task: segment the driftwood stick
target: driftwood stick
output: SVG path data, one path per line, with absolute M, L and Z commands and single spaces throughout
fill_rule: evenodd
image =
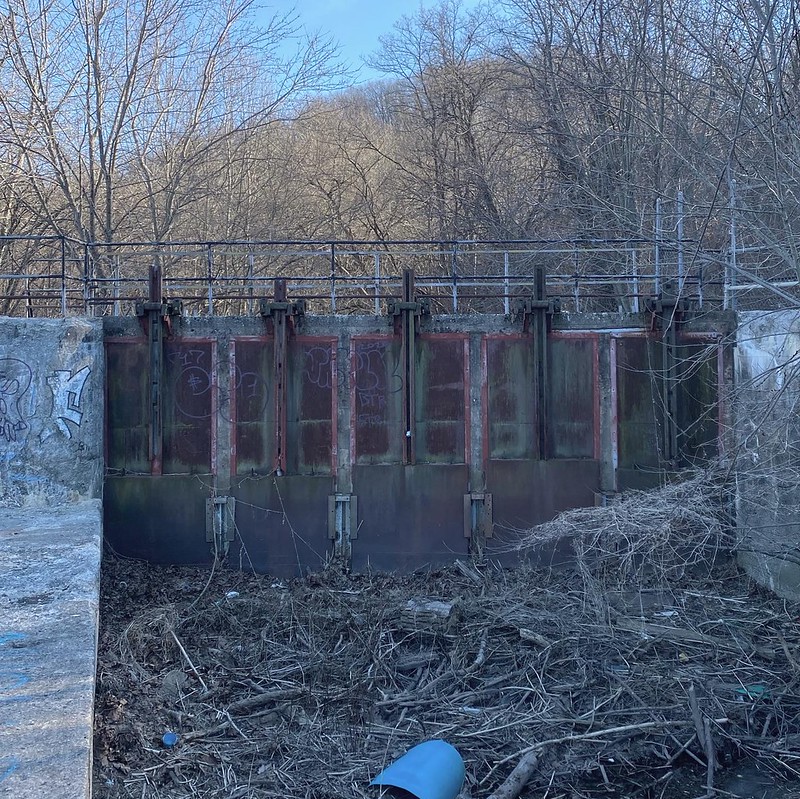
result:
M 170 630 L 170 633 L 184 658 L 192 671 L 199 681 L 205 691 L 208 692 L 208 687 L 199 673 L 182 644 L 176 635 L 174 631 Z
M 662 729 L 687 726 L 690 722 L 682 721 L 668 721 L 653 721 L 619 726 L 582 734 L 575 734 L 542 741 L 525 748 L 497 762 L 485 777 L 478 784 L 483 785 L 495 771 L 499 767 L 513 759 L 533 752 L 537 752 L 548 746 L 600 738 L 617 734 L 636 732 L 653 729 Z M 719 723 L 724 723 L 728 719 L 715 719 Z
M 488 799 L 516 799 L 520 794 L 538 766 L 538 756 L 536 752 L 529 752 L 523 756 L 507 778 Z
M 706 786 L 709 799 L 714 796 L 714 774 L 716 765 L 715 758 L 715 750 L 711 730 L 711 722 L 709 718 L 704 718 L 704 735 L 706 744 L 707 764 Z
M 697 739 L 708 761 L 709 756 L 707 749 L 706 736 L 697 698 L 694 684 L 690 684 L 688 694 L 691 713 L 692 718 L 695 728 Z

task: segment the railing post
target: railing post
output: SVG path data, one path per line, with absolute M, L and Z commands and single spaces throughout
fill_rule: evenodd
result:
M 730 250 L 724 283 L 723 309 L 735 310 L 737 303 L 735 289 L 737 278 L 737 228 L 736 205 L 736 182 L 729 167 L 728 171 L 730 224 L 729 231 L 729 246 Z
M 207 292 L 208 314 L 210 316 L 214 316 L 213 301 L 213 253 L 212 246 L 209 242 L 207 246 L 206 258 L 207 262 L 207 279 L 208 283 Z
M 510 314 L 510 296 L 509 265 L 509 252 L 507 249 L 504 253 L 504 314 L 508 317 Z
M 331 313 L 336 314 L 336 289 L 335 285 L 336 275 L 336 247 L 335 242 L 330 242 L 330 275 L 331 297 Z
M 64 235 L 60 236 L 61 264 L 61 313 L 65 318 L 67 315 L 67 299 L 66 276 L 66 241 Z
M 380 285 L 381 281 L 380 270 L 380 252 L 374 252 L 374 272 L 375 286 L 374 291 L 375 295 L 374 304 L 374 311 L 375 315 L 380 315 Z
M 684 196 L 682 191 L 678 191 L 677 196 L 677 232 L 678 244 L 677 263 L 678 289 L 679 297 L 683 295 L 684 279 Z
M 452 289 L 453 312 L 458 313 L 457 272 L 457 242 L 453 242 L 453 246 L 451 254 Z
M 660 291 L 660 252 L 661 230 L 661 198 L 656 198 L 655 213 L 655 226 L 654 257 L 654 294 L 658 295 Z

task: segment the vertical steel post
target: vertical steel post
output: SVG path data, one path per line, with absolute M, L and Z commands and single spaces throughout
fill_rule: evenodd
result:
M 403 382 L 403 404 L 404 454 L 403 461 L 407 464 L 415 464 L 416 440 L 415 418 L 416 414 L 416 394 L 415 390 L 416 362 L 414 295 L 414 273 L 412 269 L 404 269 L 402 277 L 402 330 L 401 353 L 404 377 Z
M 660 261 L 661 225 L 661 198 L 656 198 L 655 209 L 655 221 L 654 260 L 654 294 L 658 295 L 660 291 L 660 270 L 661 266 Z
M 663 374 L 662 389 L 662 398 L 664 423 L 663 430 L 663 459 L 669 467 L 676 468 L 679 456 L 678 447 L 678 424 L 677 333 L 676 314 L 674 310 L 663 315 L 667 326 L 662 333 Z
M 547 334 L 548 322 L 546 295 L 546 274 L 544 266 L 537 266 L 535 273 L 535 290 L 534 331 L 537 385 L 537 438 L 538 456 L 540 460 L 548 460 L 548 441 L 547 430 L 549 414 L 548 402 L 549 390 L 548 338 Z
M 151 475 L 162 475 L 163 457 L 163 334 L 162 311 L 162 275 L 159 263 L 154 262 L 150 267 L 147 313 L 147 325 L 149 352 L 150 378 L 150 431 L 149 450 Z
M 728 262 L 727 274 L 724 280 L 724 292 L 723 305 L 724 309 L 736 310 L 737 302 L 735 287 L 737 280 L 737 233 L 736 194 L 736 181 L 729 166 L 728 173 L 730 226 L 729 235 L 729 246 L 730 250 Z
M 458 303 L 457 282 L 458 278 L 457 273 L 457 243 L 454 241 L 451 256 L 452 291 L 453 312 L 458 313 Z
M 213 301 L 213 252 L 211 244 L 207 244 L 206 258 L 207 262 L 207 280 L 208 284 L 207 289 L 208 316 L 214 316 Z
M 119 283 L 120 279 L 120 259 L 118 254 L 114 254 L 113 285 L 113 289 L 112 293 L 114 298 L 114 316 L 121 316 L 121 304 L 119 299 L 120 295 L 120 287 Z
M 63 235 L 60 238 L 61 273 L 61 313 L 65 318 L 67 315 L 67 298 L 66 275 L 66 241 Z
M 274 466 L 276 475 L 280 476 L 286 473 L 287 455 L 287 398 L 288 394 L 287 385 L 287 308 L 276 307 L 272 314 L 274 329 L 274 370 L 275 390 L 274 394 L 275 424 L 275 461 Z M 275 279 L 274 284 L 274 301 L 276 305 L 287 303 L 286 279 Z
M 678 286 L 678 296 L 683 297 L 684 279 L 684 196 L 682 191 L 678 191 L 677 196 L 677 233 L 678 243 L 677 264 Z
M 639 285 L 638 267 L 637 260 L 637 251 L 635 247 L 631 251 L 631 261 L 633 277 L 633 290 L 632 307 L 633 313 L 638 314 L 640 310 Z
M 376 316 L 380 314 L 380 286 L 381 282 L 380 269 L 380 252 L 374 252 L 374 278 L 375 282 L 374 291 L 375 296 L 374 301 L 374 312 Z
M 254 287 L 253 283 L 254 277 L 254 257 L 252 251 L 248 255 L 248 303 L 247 307 L 249 315 L 252 315 L 254 311 Z
M 330 247 L 330 275 L 331 297 L 331 313 L 336 314 L 336 287 L 335 283 L 336 279 L 336 246 L 334 242 L 331 242 Z
M 504 314 L 508 317 L 510 314 L 510 296 L 509 265 L 509 252 L 507 249 L 504 253 Z

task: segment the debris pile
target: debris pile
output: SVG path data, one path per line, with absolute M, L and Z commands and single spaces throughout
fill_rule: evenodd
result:
M 719 558 L 704 570 L 699 556 L 690 570 L 633 568 L 648 553 L 638 550 L 626 575 L 599 563 L 585 539 L 577 545 L 579 569 L 548 573 L 528 570 L 504 571 L 462 563 L 438 572 L 407 577 L 349 576 L 334 571 L 288 582 L 222 569 L 156 568 L 110 557 L 104 562 L 102 619 L 96 713 L 95 798 L 125 797 L 377 797 L 368 781 L 412 746 L 428 739 L 442 739 L 457 747 L 467 766 L 463 796 L 471 799 L 608 795 L 655 797 L 714 795 L 727 767 L 743 757 L 756 758 L 783 777 L 800 765 L 800 610 L 755 587 L 730 561 Z M 610 538 L 594 526 L 604 553 L 610 554 Z M 614 556 L 628 557 L 617 541 Z

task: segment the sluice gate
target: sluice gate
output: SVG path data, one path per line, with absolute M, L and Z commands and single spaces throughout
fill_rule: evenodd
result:
M 106 538 L 119 553 L 163 563 L 204 564 L 219 556 L 236 566 L 289 577 L 320 569 L 336 557 L 357 572 L 373 570 L 408 572 L 475 556 L 510 565 L 521 558 L 515 547 L 521 532 L 567 509 L 601 503 L 620 489 L 657 486 L 668 472 L 717 457 L 725 442 L 724 388 L 730 372 L 726 336 L 733 322 L 725 312 L 695 316 L 682 303 L 658 296 L 639 315 L 561 313 L 557 301 L 547 298 L 543 278 L 528 297 L 516 298 L 509 314 L 435 314 L 406 271 L 401 294 L 388 300 L 385 315 L 310 315 L 279 279 L 251 317 L 188 317 L 151 285 L 150 301 L 137 306 L 137 316 L 105 319 L 106 385 L 106 472 L 104 500 Z

